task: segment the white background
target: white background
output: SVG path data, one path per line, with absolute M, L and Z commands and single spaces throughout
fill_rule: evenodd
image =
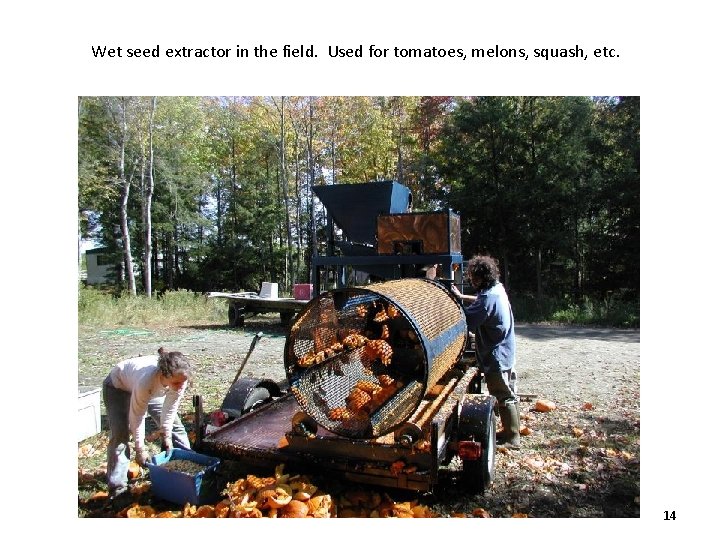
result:
M 423 534 L 522 535 L 532 539 L 645 534 L 673 538 L 687 531 L 703 531 L 717 510 L 713 396 L 719 358 L 716 343 L 717 288 L 715 267 L 717 186 L 717 38 L 708 2 L 560 1 L 459 2 L 339 1 L 204 2 L 134 0 L 119 2 L 23 2 L 21 7 L 4 8 L 1 37 L 3 74 L 2 172 L 4 253 L 0 283 L 4 284 L 4 436 L 2 442 L 4 492 L 3 515 L 22 526 L 57 535 L 61 528 L 76 538 L 91 534 L 113 538 L 155 526 L 157 535 L 209 534 L 308 536 L 327 532 L 359 535 Z M 642 255 L 641 519 L 433 520 L 412 523 L 396 520 L 333 520 L 333 524 L 258 522 L 217 520 L 166 521 L 164 526 L 76 518 L 76 495 L 77 211 L 77 99 L 78 95 L 640 95 L 642 135 Z M 371 43 L 383 47 L 510 47 L 615 48 L 621 57 L 603 60 L 530 61 L 329 59 L 326 52 L 329 45 L 366 49 Z M 314 44 L 318 59 L 95 59 L 90 46 L 153 47 L 281 47 Z M 662 521 L 665 510 L 676 512 L 676 521 Z

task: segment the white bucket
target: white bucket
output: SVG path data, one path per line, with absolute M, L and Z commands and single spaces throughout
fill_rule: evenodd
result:
M 259 294 L 260 298 L 271 299 L 278 299 L 278 283 L 262 282 L 261 290 Z

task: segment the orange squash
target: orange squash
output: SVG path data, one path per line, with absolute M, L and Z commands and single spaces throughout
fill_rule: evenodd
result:
M 540 412 L 549 412 L 555 410 L 557 407 L 555 403 L 551 401 L 543 399 L 537 399 L 534 409 Z

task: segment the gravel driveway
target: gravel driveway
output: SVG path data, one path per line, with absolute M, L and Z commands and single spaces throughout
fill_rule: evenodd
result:
M 521 394 L 533 394 L 548 398 L 563 406 L 570 406 L 574 403 L 591 402 L 598 406 L 606 405 L 623 396 L 625 390 L 639 387 L 640 357 L 640 330 L 539 325 L 517 323 L 519 389 Z M 249 319 L 244 329 L 234 329 L 223 326 L 99 330 L 81 327 L 79 339 L 79 386 L 98 386 L 114 363 L 125 358 L 153 353 L 161 346 L 171 350 L 179 350 L 193 358 L 196 366 L 195 392 L 205 387 L 210 379 L 213 387 L 224 380 L 228 386 L 245 357 L 255 334 L 262 331 L 263 335 L 242 371 L 244 376 L 265 377 L 277 380 L 284 378 L 283 352 L 286 332 L 275 316 L 267 315 Z

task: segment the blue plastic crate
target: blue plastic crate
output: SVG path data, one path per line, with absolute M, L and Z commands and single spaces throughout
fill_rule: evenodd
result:
M 214 475 L 220 464 L 220 459 L 195 452 L 181 449 L 173 449 L 169 457 L 163 452 L 154 456 L 149 466 L 149 473 L 153 494 L 163 499 L 181 505 L 189 503 L 194 505 L 212 503 L 218 498 L 218 491 Z M 173 460 L 186 460 L 207 466 L 204 470 L 194 475 L 169 470 L 161 465 Z

